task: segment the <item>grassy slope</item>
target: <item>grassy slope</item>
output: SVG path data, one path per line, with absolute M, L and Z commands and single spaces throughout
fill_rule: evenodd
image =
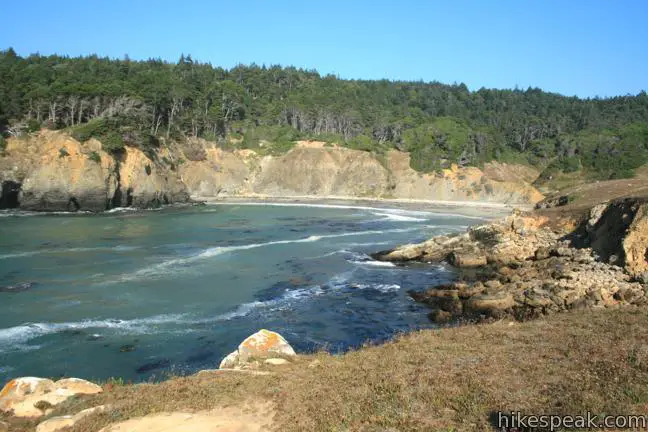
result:
M 572 204 L 583 208 L 592 206 L 602 201 L 629 196 L 637 196 L 639 197 L 648 196 L 648 165 L 644 165 L 636 170 L 633 178 L 624 179 L 593 181 L 585 177 L 581 171 L 567 174 L 557 174 L 551 181 L 536 181 L 535 186 L 549 198 L 567 195 L 571 198 Z
M 311 356 L 302 356 L 296 364 L 277 369 L 270 377 L 235 374 L 213 374 L 172 379 L 159 384 L 134 386 L 108 385 L 104 394 L 72 401 L 56 410 L 58 414 L 104 403 L 113 404 L 116 410 L 111 413 L 92 418 L 76 426 L 72 431 L 96 431 L 105 424 L 154 412 L 209 409 L 215 407 L 269 400 L 275 404 L 275 422 L 282 431 L 381 430 L 438 430 L 447 431 L 484 430 L 490 427 L 490 414 L 498 410 L 520 410 L 527 413 L 583 413 L 588 410 L 599 414 L 647 413 L 648 407 L 648 308 L 629 308 L 565 313 L 522 324 L 505 322 L 416 332 L 380 346 L 371 346 L 339 357 L 322 353 Z M 27 422 L 13 430 L 33 430 Z

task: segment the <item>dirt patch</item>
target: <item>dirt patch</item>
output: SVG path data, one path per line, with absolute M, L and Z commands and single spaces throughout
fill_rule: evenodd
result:
M 270 430 L 272 419 L 272 407 L 268 404 L 255 404 L 251 406 L 237 407 L 231 407 L 196 413 L 186 412 L 161 413 L 133 419 L 104 428 L 100 432 L 218 432 L 254 432 Z
M 319 148 L 334 147 L 338 147 L 338 145 L 334 143 L 330 143 L 322 141 L 304 140 L 300 141 L 297 141 L 296 146 L 296 147 L 301 148 Z

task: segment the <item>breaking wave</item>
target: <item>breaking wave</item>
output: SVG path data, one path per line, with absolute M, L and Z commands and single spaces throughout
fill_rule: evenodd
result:
M 37 255 L 50 254 L 73 253 L 100 251 L 127 252 L 138 249 L 140 248 L 138 246 L 126 245 L 120 245 L 116 246 L 96 247 L 82 247 L 58 249 L 44 249 L 6 254 L 0 254 L 0 260 L 33 256 Z
M 374 230 L 322 235 L 312 235 L 306 238 L 286 240 L 279 240 L 262 243 L 254 243 L 245 245 L 231 246 L 218 246 L 206 249 L 199 253 L 188 257 L 171 259 L 136 271 L 134 273 L 122 275 L 115 280 L 103 282 L 107 284 L 136 280 L 142 278 L 161 277 L 166 269 L 187 265 L 202 260 L 221 255 L 227 253 L 264 247 L 275 245 L 299 243 L 305 243 L 316 242 L 324 239 L 354 236 L 372 235 L 377 234 L 401 232 L 409 232 L 419 229 L 415 227 L 410 228 L 383 230 Z

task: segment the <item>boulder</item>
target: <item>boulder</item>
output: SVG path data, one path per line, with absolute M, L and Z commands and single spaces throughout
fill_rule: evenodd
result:
M 83 410 L 76 414 L 63 416 L 53 417 L 39 424 L 36 429 L 36 432 L 58 432 L 68 427 L 72 427 L 83 418 L 96 413 L 102 413 L 109 407 L 105 405 L 99 406 Z
M 550 249 L 546 247 L 539 247 L 535 252 L 534 256 L 536 260 L 542 260 L 546 259 L 550 257 Z
M 455 318 L 450 312 L 438 309 L 435 309 L 427 315 L 430 319 L 430 320 L 437 324 L 445 324 L 450 322 Z
M 72 396 L 80 394 L 94 394 L 102 391 L 101 387 L 87 381 L 75 378 L 64 379 L 54 382 L 48 379 L 33 377 L 25 377 L 15 379 L 6 384 L 0 393 L 0 411 L 8 412 L 12 411 L 16 417 L 38 417 L 51 412 L 51 408 Z
M 290 357 L 296 355 L 295 351 L 285 339 L 279 333 L 263 329 L 243 340 L 237 350 L 226 356 L 220 364 L 219 368 L 224 369 L 249 368 L 257 365 L 257 359 L 266 359 Z
M 467 312 L 475 314 L 483 314 L 492 315 L 500 311 L 505 311 L 511 308 L 516 304 L 513 297 L 510 293 L 501 292 L 496 294 L 485 294 L 474 296 L 469 299 L 464 303 L 464 307 Z
M 245 361 L 252 357 L 265 358 L 287 356 L 295 356 L 296 354 L 294 350 L 284 338 L 280 334 L 264 329 L 258 332 L 245 339 L 239 346 L 239 350 L 240 360 Z
M 487 260 L 485 255 L 478 253 L 463 252 L 455 251 L 448 256 L 448 260 L 453 266 L 463 268 L 470 268 L 483 266 L 487 264 Z
M 384 261 L 408 261 L 415 260 L 422 257 L 424 248 L 422 244 L 409 244 L 401 246 L 396 249 L 379 252 L 371 255 L 373 259 Z
M 604 204 L 599 204 L 591 208 L 589 214 L 588 220 L 586 226 L 586 231 L 589 233 L 593 233 L 595 230 L 595 228 L 608 206 L 608 203 L 602 203 Z
M 239 363 L 239 354 L 238 350 L 236 350 L 226 356 L 221 362 L 219 366 L 220 369 L 231 369 L 236 367 Z
M 88 381 L 82 379 L 76 378 L 66 378 L 57 381 L 55 385 L 57 389 L 74 394 L 94 394 L 102 392 L 102 388 L 98 385 Z
M 462 306 L 459 296 L 459 290 L 448 287 L 442 287 L 438 288 L 432 288 L 422 292 L 418 292 L 414 291 L 410 292 L 411 297 L 420 302 L 426 303 L 433 308 L 453 314 L 461 314 Z

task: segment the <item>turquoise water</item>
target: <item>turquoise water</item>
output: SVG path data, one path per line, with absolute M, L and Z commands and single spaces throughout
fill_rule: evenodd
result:
M 327 350 L 339 352 L 369 340 L 381 341 L 399 332 L 429 326 L 425 309 L 408 298 L 406 290 L 419 289 L 453 278 L 448 268 L 437 265 L 406 269 L 374 261 L 366 254 L 438 234 L 459 231 L 477 220 L 440 209 L 425 212 L 364 207 L 227 204 L 140 212 L 121 210 L 100 215 L 32 215 L 0 212 L 0 383 L 14 376 L 73 376 L 95 380 L 116 376 L 137 381 L 163 376 L 166 372 L 183 373 L 217 367 L 223 356 L 235 349 L 241 340 L 262 327 L 281 332 L 298 351 Z M 26 290 L 6 290 L 30 282 Z

